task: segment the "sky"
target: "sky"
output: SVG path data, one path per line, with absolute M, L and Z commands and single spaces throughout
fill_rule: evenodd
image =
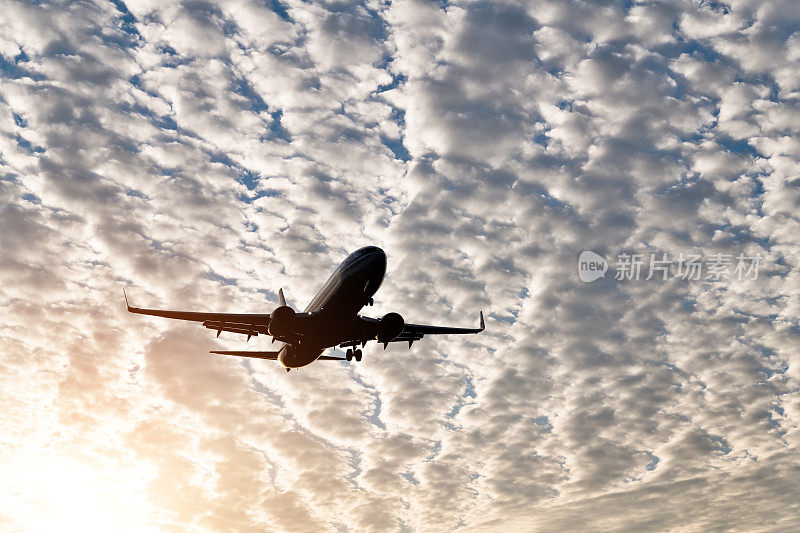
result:
M 5 531 L 215 532 L 220 531 L 797 531 L 800 527 L 800 217 L 800 5 L 795 1 L 562 1 L 302 0 L 8 2 L 0 10 L 0 519 Z M 367 317 L 398 311 L 408 322 L 474 327 L 483 309 L 487 331 L 475 336 L 427 337 L 413 345 L 368 346 L 360 363 L 319 362 L 287 374 L 276 362 L 209 355 L 211 349 L 270 349 L 269 338 L 210 332 L 201 326 L 125 313 L 122 288 L 137 307 L 269 314 L 282 287 L 291 306 L 302 309 L 346 254 L 366 245 L 380 245 L 389 257 L 386 278 Z M 580 267 L 583 251 L 595 266 Z M 686 276 L 692 260 L 702 270 Z

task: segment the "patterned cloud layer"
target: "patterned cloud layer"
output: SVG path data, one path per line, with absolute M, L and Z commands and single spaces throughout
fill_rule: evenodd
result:
M 6 2 L 0 14 L 0 410 L 0 516 L 8 530 L 187 531 L 352 531 L 797 530 L 800 526 L 800 350 L 800 167 L 800 4 L 794 1 L 653 2 L 365 0 L 334 1 L 115 2 Z M 140 306 L 236 312 L 270 312 L 283 286 L 291 305 L 301 309 L 344 256 L 367 243 L 384 247 L 389 273 L 368 316 L 394 311 L 417 323 L 472 326 L 483 308 L 488 330 L 479 336 L 426 338 L 413 346 L 369 347 L 361 363 L 321 363 L 287 374 L 274 363 L 209 355 L 207 350 L 269 347 L 265 338 L 251 339 L 124 313 L 121 288 Z M 578 275 L 578 257 L 586 250 L 608 261 L 606 276 L 585 283 Z M 700 279 L 676 275 L 689 255 L 702 258 Z M 641 276 L 621 276 L 625 256 L 641 256 Z M 736 275 L 738 257 L 758 258 L 758 272 Z M 649 272 L 659 258 L 671 262 L 667 270 Z

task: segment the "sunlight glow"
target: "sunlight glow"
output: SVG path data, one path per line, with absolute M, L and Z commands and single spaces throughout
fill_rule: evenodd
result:
M 103 472 L 84 461 L 66 456 L 40 454 L 30 457 L 30 461 L 20 462 L 10 466 L 8 476 L 3 482 L 11 491 L 4 497 L 3 507 L 11 507 L 26 531 L 62 531 L 98 532 L 121 531 L 146 531 L 154 529 L 146 525 L 146 502 L 141 491 L 133 490 L 138 483 L 123 476 Z

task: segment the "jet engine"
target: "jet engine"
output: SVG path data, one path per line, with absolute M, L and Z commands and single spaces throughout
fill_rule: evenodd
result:
M 378 320 L 377 335 L 378 342 L 383 343 L 389 342 L 395 339 L 402 333 L 405 323 L 403 318 L 400 314 L 391 312 L 385 315 Z
M 277 308 L 270 314 L 270 321 L 268 327 L 268 333 L 274 337 L 285 337 L 290 331 L 292 325 L 296 318 L 296 312 L 290 307 L 285 305 Z

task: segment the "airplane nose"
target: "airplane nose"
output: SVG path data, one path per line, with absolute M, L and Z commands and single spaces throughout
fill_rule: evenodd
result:
M 370 258 L 373 263 L 379 265 L 383 265 L 385 268 L 386 262 L 386 256 L 385 252 L 381 249 L 377 247 L 370 247 Z
M 350 270 L 359 270 L 366 267 L 370 270 L 385 270 L 386 260 L 386 256 L 383 250 L 374 246 L 368 246 L 358 250 L 349 256 L 346 262 Z
M 376 255 L 380 255 L 385 256 L 385 254 L 381 248 L 374 246 L 369 246 L 362 248 L 362 250 L 365 254 Z

